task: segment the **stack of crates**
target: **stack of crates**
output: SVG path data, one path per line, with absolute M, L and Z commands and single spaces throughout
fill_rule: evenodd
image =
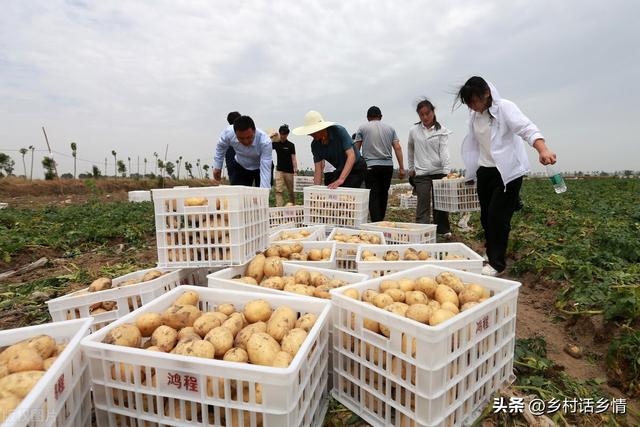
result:
M 333 227 L 359 228 L 360 225 L 367 222 L 369 206 L 369 189 L 342 188 L 330 189 L 323 186 L 311 186 L 304 188 L 304 223 L 309 225 L 322 224 L 327 226 L 326 231 L 329 233 Z

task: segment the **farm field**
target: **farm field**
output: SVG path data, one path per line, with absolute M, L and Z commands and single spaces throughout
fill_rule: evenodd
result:
M 556 195 L 547 181 L 531 179 L 525 181 L 522 192 L 525 207 L 514 216 L 507 276 L 521 282 L 518 312 L 516 355 L 516 382 L 503 392 L 505 397 L 534 395 L 544 400 L 580 398 L 627 398 L 627 415 L 554 413 L 547 416 L 557 425 L 640 425 L 637 402 L 640 395 L 640 221 L 640 179 L 607 179 L 568 180 L 568 193 Z M 0 211 L 0 273 L 16 269 L 46 257 L 46 265 L 0 279 L 0 330 L 50 321 L 45 301 L 82 288 L 101 275 L 116 276 L 154 266 L 156 259 L 153 208 L 152 203 L 130 203 L 126 201 L 128 190 L 153 187 L 158 183 L 115 180 L 29 184 L 6 180 L 0 188 L 0 202 L 9 202 L 9 207 Z M 325 423 L 331 426 L 364 426 L 361 420 L 333 401 Z M 455 231 L 453 238 L 482 253 L 479 215 L 474 214 L 470 223 L 475 230 L 468 232 Z M 488 407 L 482 421 L 487 425 L 527 425 L 526 418 L 495 414 Z M 386 214 L 388 220 L 413 222 L 415 210 L 391 207 Z M 580 349 L 581 357 L 574 357 L 566 351 L 569 344 Z M 391 206 L 398 206 L 397 196 L 390 199 Z M 179 185 L 201 185 L 205 182 L 181 183 Z

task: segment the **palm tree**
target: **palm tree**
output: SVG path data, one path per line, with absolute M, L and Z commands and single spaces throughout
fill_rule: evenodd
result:
M 175 179 L 174 173 L 175 171 L 175 167 L 174 163 L 170 162 L 167 162 L 165 165 L 165 169 L 169 177 Z
M 114 158 L 114 177 L 117 177 L 117 157 L 116 159 L 117 154 L 115 150 L 112 150 L 112 154 Z
M 207 179 L 209 178 L 208 171 L 210 167 L 208 164 L 204 164 L 202 167 L 205 172 L 205 174 L 204 178 Z
M 28 151 L 26 148 L 21 148 L 19 151 L 22 156 L 23 165 L 25 178 L 26 180 L 26 169 L 25 156 Z
M 131 159 L 132 158 L 128 157 L 128 164 L 129 176 L 131 176 Z
M 144 175 L 142 176 L 146 177 L 147 171 L 147 161 L 148 161 L 146 157 L 144 159 Z
M 157 175 L 158 158 L 158 154 L 159 153 L 155 152 L 153 154 L 156 159 L 155 163 L 155 167 L 154 174 Z
M 179 181 L 180 177 L 180 173 L 182 158 L 184 157 L 180 156 L 176 162 L 177 168 L 177 178 Z
M 72 154 L 74 161 L 74 171 L 73 176 L 75 180 L 76 177 L 76 164 L 77 148 L 77 144 L 74 142 L 71 143 Z
M 54 157 L 49 157 L 45 156 L 42 161 L 42 164 L 45 169 L 45 179 L 47 180 L 51 180 L 55 178 L 56 176 L 56 163 L 53 158 Z
M 126 177 L 126 170 L 127 172 L 126 166 L 123 160 L 118 160 L 117 163 L 117 171 L 123 176 L 121 177 Z
M 160 169 L 160 176 L 163 177 L 163 170 L 165 166 L 164 163 L 161 159 L 158 159 L 157 162 L 157 167 L 161 168 Z
M 29 150 L 31 150 L 31 163 L 30 176 L 30 180 L 32 180 L 33 172 L 33 168 L 34 154 L 35 148 L 33 145 L 29 145 Z
M 185 162 L 184 166 L 188 173 L 190 178 L 193 179 L 194 177 L 192 173 L 192 166 L 190 162 Z

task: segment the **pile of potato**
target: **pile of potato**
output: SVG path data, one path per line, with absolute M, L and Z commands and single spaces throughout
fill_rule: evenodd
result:
M 396 261 L 403 260 L 407 261 L 436 260 L 428 252 L 423 250 L 417 251 L 412 248 L 407 248 L 402 254 L 402 260 L 400 257 L 400 252 L 396 250 L 392 250 L 386 251 L 382 258 L 379 257 L 369 250 L 363 250 L 361 255 L 362 261 Z M 464 260 L 469 259 L 464 256 L 460 255 L 449 254 L 442 257 L 442 260 Z
M 40 335 L 16 343 L 0 351 L 0 424 L 6 419 L 27 395 L 64 350 L 66 344 L 59 344 L 51 337 L 47 335 Z
M 262 256 L 267 259 L 275 259 L 299 261 L 326 261 L 330 260 L 332 251 L 331 247 L 309 249 L 305 251 L 303 244 L 296 242 L 290 243 L 280 243 L 272 245 L 268 248 L 262 254 L 258 254 L 251 262 L 253 262 Z
M 203 312 L 198 308 L 199 296 L 196 292 L 188 291 L 177 298 L 171 307 L 160 313 L 145 313 L 139 316 L 133 324 L 123 324 L 112 329 L 103 340 L 104 343 L 188 356 L 277 367 L 288 367 L 299 350 L 317 319 L 315 314 L 308 313 L 298 316 L 298 312 L 287 306 L 280 306 L 274 310 L 269 302 L 262 300 L 251 300 L 239 312 L 233 304 L 219 304 L 214 311 Z M 115 380 L 115 367 L 112 373 Z
M 341 243 L 356 244 L 381 244 L 381 239 L 378 235 L 370 233 L 365 232 L 361 232 L 357 234 L 348 234 L 337 232 L 331 239 Z M 341 256 L 355 256 L 357 252 L 357 249 L 337 249 L 336 255 Z
M 315 271 L 311 272 L 303 269 L 298 270 L 293 276 L 284 276 L 282 260 L 277 257 L 272 257 L 266 258 L 262 255 L 257 255 L 247 266 L 243 276 L 232 279 L 240 282 L 272 289 L 290 292 L 306 296 L 312 296 L 320 298 L 330 299 L 329 290 L 349 284 L 343 280 L 337 279 L 331 279 L 323 274 Z
M 443 180 L 458 179 L 462 177 L 459 173 L 453 172 L 451 173 L 450 173 L 446 176 L 442 178 Z
M 283 231 L 279 233 L 275 240 L 280 241 L 295 240 L 299 240 L 307 238 L 311 235 L 310 231 L 306 229 L 301 229 L 296 231 Z
M 142 278 L 138 279 L 130 279 L 114 285 L 111 278 L 101 277 L 95 280 L 85 289 L 73 293 L 73 296 L 84 295 L 105 290 L 114 289 L 150 281 L 162 276 L 164 273 L 158 270 L 151 270 L 144 274 Z M 103 301 L 91 305 L 89 310 L 91 315 L 97 315 L 117 309 L 117 301 Z M 74 318 L 69 312 L 66 319 L 70 320 Z M 79 310 L 76 309 L 76 318 L 81 317 Z M 133 303 L 130 301 L 130 308 L 133 309 Z M 137 303 L 141 306 L 141 301 Z
M 378 290 L 368 289 L 361 294 L 355 289 L 348 289 L 344 291 L 344 295 L 364 302 L 393 313 L 428 325 L 435 326 L 450 319 L 456 315 L 486 300 L 491 297 L 490 291 L 479 284 L 473 283 L 465 283 L 452 272 L 443 272 L 434 278 L 426 276 L 419 277 L 415 279 L 405 278 L 397 280 L 382 280 Z M 365 319 L 364 324 L 365 328 L 388 337 L 390 332 L 388 327 L 372 320 Z

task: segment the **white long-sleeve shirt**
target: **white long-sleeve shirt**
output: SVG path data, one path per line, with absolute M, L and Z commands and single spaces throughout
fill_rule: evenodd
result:
M 222 169 L 225 154 L 229 146 L 233 147 L 236 153 L 234 158 L 238 164 L 248 170 L 255 170 L 260 169 L 260 188 L 271 188 L 272 145 L 272 143 L 268 135 L 260 129 L 256 129 L 254 139 L 251 145 L 245 146 L 239 142 L 236 136 L 232 124 L 221 133 L 216 147 L 214 159 L 214 168 L 218 169 Z
M 448 147 L 448 137 L 452 132 L 444 127 L 436 130 L 434 126 L 426 128 L 421 122 L 410 129 L 408 139 L 408 161 L 409 171 L 415 171 L 416 175 L 449 174 L 451 166 L 450 155 Z
M 536 125 L 512 102 L 501 97 L 494 85 L 488 82 L 492 97 L 492 104 L 489 108 L 489 112 L 493 118 L 490 123 L 491 132 L 490 153 L 505 185 L 529 172 L 529 162 L 522 139 L 532 146 L 537 139 L 545 139 Z M 477 113 L 471 111 L 468 127 L 468 133 L 463 142 L 461 152 L 465 167 L 465 177 L 467 181 L 475 179 L 480 160 L 480 145 L 473 126 Z

